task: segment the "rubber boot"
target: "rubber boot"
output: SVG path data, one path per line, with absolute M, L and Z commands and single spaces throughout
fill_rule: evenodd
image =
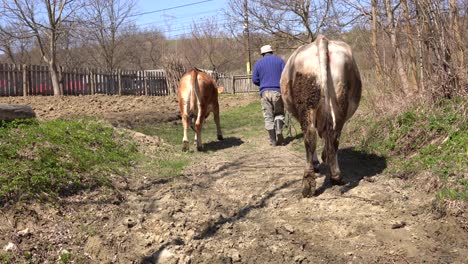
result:
M 282 134 L 282 129 L 284 124 L 283 120 L 279 119 L 277 120 L 275 120 L 275 128 L 277 140 L 276 145 L 281 146 L 284 144 L 284 138 Z
M 271 129 L 273 130 L 268 130 L 270 145 L 272 146 L 276 146 L 277 144 L 276 140 L 276 136 L 275 129 Z

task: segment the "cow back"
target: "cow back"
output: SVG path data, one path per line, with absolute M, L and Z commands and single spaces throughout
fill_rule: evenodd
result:
M 325 98 L 326 92 L 322 80 L 324 75 L 320 66 L 319 46 L 317 41 L 310 44 L 299 47 L 290 57 L 287 62 L 281 78 L 281 91 L 286 108 L 301 124 L 310 122 L 320 130 L 320 119 L 328 115 L 330 111 L 325 103 Z M 343 126 L 344 122 L 350 118 L 356 110 L 361 96 L 361 80 L 358 69 L 352 54 L 351 48 L 345 42 L 328 40 L 327 42 L 326 67 L 328 79 L 329 93 L 334 105 L 336 124 L 340 129 Z M 314 116 L 310 117 L 312 109 Z
M 209 75 L 204 72 L 200 72 L 195 69 L 191 71 L 186 73 L 182 77 L 179 82 L 178 97 L 179 101 L 179 105 L 182 111 L 187 111 L 192 113 L 196 113 L 198 108 L 197 97 L 201 106 L 206 107 L 209 111 L 214 104 L 218 105 L 218 93 L 217 86 L 215 82 Z M 196 76 L 198 85 L 199 95 L 196 94 L 195 91 L 193 76 Z M 197 71 L 195 75 L 194 74 L 195 71 Z

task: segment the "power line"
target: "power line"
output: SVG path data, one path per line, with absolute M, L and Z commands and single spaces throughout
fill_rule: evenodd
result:
M 192 16 L 190 17 L 183 17 L 166 19 L 172 23 L 176 22 L 186 22 L 193 19 L 195 17 L 199 17 L 200 15 L 209 14 L 213 14 L 218 13 L 218 11 L 224 10 L 221 8 L 217 8 L 219 9 L 215 9 L 206 11 L 198 12 L 191 14 L 184 14 L 184 16 Z M 135 23 L 139 26 L 143 26 L 152 24 L 152 26 L 166 26 L 166 21 L 159 19 L 161 20 L 147 21 L 149 22 L 139 23 Z M 156 23 L 158 24 L 153 24 Z
M 189 29 L 193 27 L 194 26 L 200 26 L 204 24 L 189 22 L 185 22 L 187 23 L 179 23 L 176 25 L 171 26 L 159 24 L 155 24 L 155 25 L 149 23 L 144 25 L 139 25 L 137 26 L 143 29 L 154 28 L 156 28 L 164 31 L 160 31 L 162 32 L 167 32 L 178 31 L 184 29 Z M 227 25 L 229 21 L 225 19 L 221 19 L 223 20 L 216 20 L 214 23 L 218 26 L 223 26 Z
M 208 15 L 196 15 L 192 17 L 184 17 L 177 19 L 169 19 L 166 21 L 158 20 L 145 22 L 143 23 L 138 23 L 138 22 L 135 24 L 141 27 L 148 26 L 158 27 L 160 26 L 177 25 L 191 23 L 195 20 L 199 20 L 204 18 L 211 17 Z M 214 11 L 209 13 L 214 14 Z
M 182 5 L 177 6 L 163 9 L 156 10 L 145 12 L 140 13 L 131 15 L 128 17 L 132 17 L 145 15 L 155 13 L 162 12 L 166 11 L 180 8 L 190 6 L 212 1 L 214 0 L 203 0 L 205 1 L 201 1 L 188 4 Z

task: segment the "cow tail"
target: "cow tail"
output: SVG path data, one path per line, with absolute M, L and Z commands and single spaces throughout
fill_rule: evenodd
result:
M 196 116 L 198 117 L 200 113 L 198 112 L 201 110 L 200 107 L 200 90 L 198 80 L 198 71 L 197 69 L 193 69 L 191 73 L 192 84 L 191 95 L 191 103 L 194 110 L 194 114 L 198 115 Z
M 325 102 L 325 108 L 326 112 L 331 114 L 333 129 L 335 129 L 336 125 L 335 106 L 333 100 L 334 91 L 331 89 L 334 89 L 330 69 L 328 53 L 329 53 L 328 46 L 328 40 L 322 36 L 317 37 L 318 44 L 319 56 L 319 63 L 321 78 L 321 86 L 324 92 Z
M 322 36 L 317 37 L 318 44 L 319 60 L 319 65 L 321 77 L 321 86 L 324 93 L 325 101 L 324 107 L 326 115 L 325 116 L 325 127 L 326 131 L 324 134 L 324 154 L 325 162 L 329 163 L 331 158 L 333 158 L 332 155 L 334 148 L 334 141 L 336 124 L 335 107 L 334 99 L 335 94 L 334 89 L 333 82 L 330 69 L 329 57 L 328 40 Z

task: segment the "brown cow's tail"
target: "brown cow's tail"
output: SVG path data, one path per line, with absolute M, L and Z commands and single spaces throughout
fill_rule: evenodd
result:
M 333 86 L 333 82 L 330 69 L 329 57 L 328 39 L 321 35 L 317 37 L 319 58 L 319 62 L 321 86 L 324 93 L 325 101 L 325 109 L 326 113 L 331 113 L 331 120 L 333 129 L 337 128 L 336 127 L 336 98 L 335 91 Z M 328 115 L 327 114 L 327 118 L 330 118 Z
M 199 116 L 199 111 L 201 110 L 199 106 L 200 104 L 200 90 L 198 80 L 198 71 L 195 67 L 191 72 L 191 76 L 192 84 L 190 92 L 190 103 L 193 109 L 192 118 L 194 117 L 193 115 Z M 195 128 L 193 127 L 194 123 L 194 122 L 192 122 L 192 129 Z
M 322 36 L 317 37 L 319 58 L 320 78 L 320 82 L 325 99 L 324 107 L 325 109 L 325 127 L 326 131 L 324 134 L 324 150 L 323 154 L 325 163 L 329 163 L 333 157 L 334 148 L 336 133 L 335 129 L 336 127 L 336 113 L 337 108 L 335 91 L 330 68 L 329 55 L 328 40 Z

